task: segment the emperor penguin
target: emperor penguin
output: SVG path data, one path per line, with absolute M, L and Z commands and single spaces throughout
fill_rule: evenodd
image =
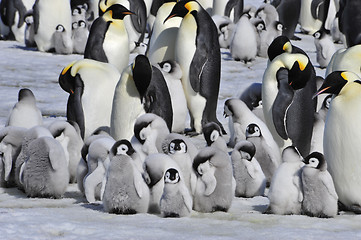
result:
M 230 47 L 230 51 L 233 59 L 237 61 L 243 61 L 244 63 L 251 62 L 256 59 L 257 51 L 257 37 L 258 33 L 256 30 L 255 26 L 251 23 L 249 15 L 245 13 L 241 17 L 237 23 L 235 27 Z
M 156 65 L 161 71 L 166 82 L 168 90 L 170 95 L 173 113 L 172 126 L 171 132 L 182 133 L 184 132 L 187 115 L 188 112 L 186 98 L 183 89 L 181 79 L 182 75 L 182 71 L 178 63 L 171 60 L 167 60 Z
M 61 24 L 60 24 L 56 26 L 55 31 L 53 34 L 52 39 L 54 46 L 55 53 L 60 54 L 71 54 L 73 50 L 73 43 L 71 38 L 71 34 L 69 35 L 67 31 L 73 31 L 70 29 L 71 30 L 66 30 L 64 26 Z
M 340 32 L 344 34 L 346 42 L 345 41 L 345 46 L 350 47 L 354 46 L 361 43 L 361 16 L 358 14 L 361 8 L 361 4 L 359 1 L 355 0 L 340 0 L 339 5 L 338 18 L 339 16 L 339 26 Z
M 233 151 L 232 150 L 231 158 L 233 170 L 233 174 L 236 180 L 236 184 L 235 197 L 242 197 L 251 198 L 257 196 L 263 196 L 266 186 L 266 178 L 264 174 L 260 165 L 257 160 L 254 156 L 256 151 L 254 144 L 248 141 L 244 140 L 237 143 Z
M 110 151 L 115 142 L 115 140 L 106 136 L 105 138 L 98 138 L 91 142 L 88 149 L 88 153 L 86 159 L 88 172 L 87 173 L 83 180 L 84 194 L 86 198 L 89 203 L 93 203 L 97 200 L 102 200 L 102 188 L 104 183 L 103 181 L 104 177 L 109 165 L 110 161 Z
M 5 126 L 14 126 L 28 128 L 43 124 L 43 120 L 41 111 L 36 105 L 36 99 L 33 93 L 30 89 L 24 88 L 19 90 L 18 95 L 18 101 L 11 110 L 6 123 Z
M 20 174 L 21 168 L 23 164 L 28 157 L 30 153 L 30 148 L 29 146 L 32 141 L 41 137 L 53 137 L 49 130 L 44 126 L 39 125 L 26 130 L 23 136 L 22 142 L 21 145 L 21 149 L 16 159 L 15 164 L 15 182 L 17 186 L 20 190 L 23 190 L 23 182 L 20 181 Z
M 359 135 L 357 120 L 359 116 L 359 106 L 361 86 L 360 83 L 360 77 L 351 72 L 343 71 L 335 71 L 326 77 L 324 83 L 315 95 L 323 93 L 333 94 L 334 96 L 331 101 L 326 120 L 324 135 L 324 156 L 327 161 L 328 169 L 334 181 L 336 191 L 340 202 L 349 210 L 359 213 L 361 212 L 361 195 L 359 189 L 359 178 L 361 169 L 358 163 L 360 152 L 356 139 L 358 139 Z
M 69 178 L 69 183 L 76 183 L 76 175 L 77 167 L 79 163 L 81 156 L 81 151 L 83 144 L 83 140 L 80 135 L 80 131 L 77 131 L 79 128 L 75 122 L 71 123 L 64 120 L 56 120 L 47 127 L 52 134 L 55 139 L 59 141 L 64 150 L 65 155 L 68 166 L 70 180 Z
M 28 157 L 20 169 L 20 181 L 24 186 L 24 190 L 28 197 L 57 198 L 61 198 L 65 192 L 69 182 L 69 173 L 64 151 L 59 142 L 52 137 L 40 137 L 30 142 L 29 147 L 29 153 Z
M 316 59 L 319 64 L 320 68 L 326 68 L 328 65 L 333 55 L 336 51 L 336 48 L 334 44 L 330 35 L 328 35 L 324 29 L 320 29 L 322 30 L 317 31 L 313 34 L 314 38 L 314 43 L 316 47 Z
M 178 165 L 183 175 L 183 179 L 182 180 L 191 193 L 193 194 L 195 189 L 197 180 L 196 175 L 192 167 L 193 161 L 194 156 L 196 155 L 198 151 L 195 145 L 188 139 L 184 136 L 176 133 L 170 133 L 163 142 L 162 146 L 163 152 L 172 158 Z
M 310 216 L 319 217 L 325 217 L 327 218 L 336 216 L 338 212 L 338 197 L 334 185 L 333 180 L 330 174 L 327 170 L 327 163 L 322 153 L 317 152 L 313 152 L 304 159 L 305 166 L 302 169 L 302 175 L 303 196 L 302 209 L 303 213 Z
M 120 214 L 126 214 L 147 213 L 149 205 L 150 194 L 149 193 L 149 189 L 141 174 L 134 165 L 132 158 L 127 155 L 117 154 L 111 160 L 106 175 L 106 181 L 103 199 L 103 204 L 105 212 Z
M 244 12 L 245 12 L 244 0 L 228 0 L 228 1 L 225 7 L 224 14 L 225 16 L 229 17 L 234 21 L 232 22 L 237 23 L 243 13 Z M 233 17 L 232 15 L 233 12 Z
M 217 103 L 220 81 L 220 49 L 218 39 L 217 29 L 209 14 L 201 7 L 199 3 L 193 0 L 179 1 L 173 8 L 165 22 L 175 17 L 183 17 L 178 34 L 175 47 L 175 59 L 181 67 L 183 72 L 182 83 L 191 117 L 191 134 L 199 134 L 202 130 L 202 126 L 208 122 L 215 122 L 221 126 L 223 134 L 225 132 L 221 123 L 217 120 L 216 113 Z
M 218 149 L 227 153 L 228 153 L 228 149 L 226 141 L 223 136 L 222 133 L 221 129 L 218 124 L 212 122 L 208 122 L 210 123 L 205 124 L 202 130 L 204 137 L 206 141 L 207 146 L 210 146 L 218 148 Z
M 145 167 L 146 171 L 143 176 L 150 190 L 150 196 L 148 213 L 160 213 L 161 209 L 160 208 L 160 202 L 164 189 L 165 184 L 164 179 L 167 169 L 173 169 L 177 170 L 181 178 L 183 178 L 183 175 L 177 163 L 169 156 L 165 154 L 161 153 L 156 153 L 148 155 L 145 161 Z
M 327 67 L 325 75 L 326 76 L 335 71 L 348 71 L 353 72 L 359 76 L 361 77 L 361 70 L 359 62 L 360 62 L 361 45 L 356 45 L 354 46 L 340 49 L 335 52 L 330 61 L 328 66 Z
M 121 5 L 130 10 L 133 14 L 128 18 L 124 19 L 124 23 L 129 37 L 129 48 L 131 52 L 143 42 L 145 37 L 147 20 L 147 9 L 144 0 L 99 0 L 99 16 L 101 17 L 106 12 L 108 8 L 114 5 Z
M 256 147 L 255 157 L 259 163 L 262 169 L 267 181 L 267 185 L 269 185 L 271 181 L 272 177 L 281 163 L 282 162 L 281 155 L 280 151 L 276 142 L 272 139 L 266 139 L 263 134 L 260 128 L 257 124 L 252 123 L 247 126 L 246 133 L 246 140 L 252 143 Z
M 164 176 L 164 188 L 163 193 L 161 197 L 159 206 L 160 206 L 161 215 L 164 217 L 185 217 L 191 215 L 193 200 L 189 190 L 180 176 L 179 172 L 175 169 L 172 168 L 167 170 Z
M 70 1 L 56 0 L 50 2 L 46 0 L 36 0 L 33 7 L 34 27 L 34 39 L 36 43 L 38 50 L 43 52 L 50 51 L 55 48 L 53 40 L 52 42 L 53 35 L 56 31 L 57 26 L 62 25 L 65 31 L 64 36 L 65 39 L 71 39 L 71 27 L 72 21 Z M 61 11 L 62 14 L 53 14 Z
M 272 1 L 272 5 L 274 5 L 275 6 L 279 16 L 279 21 L 283 24 L 284 28 L 282 34 L 284 36 L 288 37 L 289 39 L 296 40 L 300 40 L 300 38 L 294 35 L 296 27 L 297 26 L 300 15 L 301 4 L 302 0 L 284 0 L 280 1 Z
M 213 0 L 212 16 L 218 15 L 219 16 L 224 16 L 226 6 L 228 1 L 223 1 Z
M 160 6 L 156 14 L 156 17 L 153 26 L 152 33 L 150 37 L 146 54 L 153 65 L 168 60 L 175 60 L 175 45 L 178 34 L 178 32 L 182 19 L 178 18 L 174 18 L 166 22 L 163 21 L 167 18 L 177 1 L 175 0 L 167 0 Z
M 89 36 L 85 47 L 84 54 L 84 59 L 91 59 L 102 62 L 113 64 L 118 70 L 120 74 L 129 63 L 129 53 L 130 55 L 128 34 L 123 21 L 127 15 L 135 14 L 120 4 L 114 4 L 108 8 L 102 16 L 97 18 L 93 23 L 89 32 Z
M 268 194 L 268 198 L 270 202 L 266 213 L 271 213 L 280 215 L 299 214 L 301 213 L 302 202 L 303 198 L 302 188 L 301 171 L 304 164 L 300 155 L 297 149 L 293 146 L 290 146 L 283 150 L 282 157 L 283 161 L 275 173 L 272 179 Z
M 206 147 L 199 151 L 193 162 L 193 168 L 196 172 L 197 176 L 197 184 L 195 192 L 193 196 L 193 210 L 201 212 L 211 212 L 220 211 L 227 212 L 231 205 L 234 194 L 232 183 L 232 165 L 230 160 L 228 154 L 213 147 Z
M 219 44 L 221 48 L 229 48 L 230 43 L 233 30 L 235 25 L 234 24 L 231 19 L 225 16 L 221 15 L 213 15 L 212 18 L 217 28 L 218 32 L 218 36 Z
M 267 142 L 272 142 L 273 136 L 266 124 L 253 113 L 242 100 L 236 98 L 232 98 L 226 100 L 224 108 L 224 116 L 229 118 L 230 139 L 228 145 L 229 147 L 233 147 L 238 141 L 246 139 L 246 130 L 248 125 L 252 123 L 257 124 L 260 128 L 262 132 L 265 139 L 267 139 Z
M 0 187 L 16 187 L 15 178 L 15 166 L 16 160 L 21 150 L 22 143 L 25 133 L 27 129 L 20 127 L 8 126 L 0 129 L 0 164 L 1 168 L 0 169 Z
M 312 35 L 313 34 L 321 28 L 322 24 L 322 20 L 324 12 L 323 1 L 304 0 L 300 2 L 302 3 L 301 4 L 299 22 L 302 31 L 307 33 L 308 34 Z
M 63 90 L 69 93 L 69 96 L 67 106 L 67 120 L 76 122 L 79 126 L 81 131 L 81 135 L 83 139 L 87 137 L 100 126 L 110 126 L 111 115 L 113 98 L 116 85 L 120 78 L 120 73 L 113 65 L 89 59 L 83 59 L 71 63 L 63 69 L 59 76 L 59 84 Z
M 311 62 L 307 55 L 300 53 L 294 53 L 284 52 L 273 59 L 264 72 L 262 84 L 262 104 L 265 121 L 274 138 L 281 150 L 290 145 L 295 145 L 303 156 L 308 156 L 310 149 L 310 145 L 312 134 L 312 130 L 314 119 L 314 115 L 317 105 L 316 99 L 311 99 L 316 90 L 316 78 L 315 71 Z M 272 43 L 268 51 L 269 53 L 273 51 Z M 290 42 L 284 45 L 289 46 Z M 277 37 L 274 42 L 278 40 Z
M 72 27 L 72 35 L 73 49 L 73 53 L 80 54 L 84 54 L 85 49 L 89 33 L 88 27 L 86 21 L 82 20 L 77 21 L 79 22 L 73 22 Z

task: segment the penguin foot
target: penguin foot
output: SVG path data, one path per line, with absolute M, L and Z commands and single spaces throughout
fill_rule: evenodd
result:
M 294 35 L 293 36 L 292 38 L 291 36 L 291 40 L 298 41 L 302 40 L 301 39 L 301 38 Z
M 186 136 L 193 137 L 200 135 L 200 133 L 196 132 L 195 129 L 185 129 L 185 131 L 184 132 Z
M 361 214 L 361 206 L 357 204 L 353 204 L 355 205 L 351 205 L 349 208 L 349 210 L 355 213 L 356 214 Z

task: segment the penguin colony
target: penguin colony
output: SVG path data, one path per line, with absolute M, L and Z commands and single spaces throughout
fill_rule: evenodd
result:
M 49 5 L 45 0 L 22 1 L 0 0 L 1 38 L 24 42 L 26 46 L 60 54 L 84 54 L 84 59 L 66 65 L 59 75 L 59 86 L 69 94 L 66 114 L 67 120 L 56 120 L 48 125 L 44 123 L 34 95 L 30 89 L 19 90 L 18 101 L 11 110 L 5 127 L 0 130 L 0 187 L 18 187 L 29 197 L 62 198 L 69 183 L 76 183 L 88 203 L 102 202 L 105 212 L 120 214 L 153 213 L 165 217 L 187 217 L 194 211 L 203 212 L 228 211 L 234 197 L 268 196 L 270 203 L 265 213 L 282 214 L 302 214 L 318 217 L 335 217 L 340 209 L 361 213 L 359 148 L 356 140 L 360 137 L 358 122 L 361 76 L 357 59 L 361 42 L 360 21 L 350 19 L 352 11 L 361 7 L 357 0 L 341 1 L 336 7 L 334 1 L 317 1 L 321 6 L 307 1 L 285 0 L 262 4 L 258 9 L 243 5 L 243 0 L 231 1 L 222 5 L 216 0 L 213 7 L 193 0 L 171 1 L 154 1 L 149 10 L 149 2 L 118 0 L 108 1 L 88 0 L 54 1 Z M 220 82 L 220 47 L 229 49 L 232 59 L 248 64 L 258 57 L 268 58 L 269 62 L 261 83 L 252 86 L 242 93 L 239 99 L 229 99 L 225 102 L 224 113 L 229 119 L 229 134 L 215 116 Z M 314 34 L 319 67 L 328 69 L 325 79 L 315 74 L 314 66 L 305 52 L 289 40 L 297 40 L 294 33 L 298 21 L 304 34 Z M 332 39 L 336 21 L 346 48 L 336 52 Z M 203 134 L 207 145 L 200 147 L 194 144 L 190 137 Z M 186 128 L 187 110 L 190 118 L 190 129 Z M 141 53 L 130 61 L 130 52 Z M 325 98 L 320 97 L 322 93 L 333 94 Z M 287 8 L 288 3 L 300 8 Z M 322 108 L 317 107 L 317 101 L 322 102 Z M 334 9 L 338 9 L 337 21 Z M 63 13 L 59 17 L 53 11 Z

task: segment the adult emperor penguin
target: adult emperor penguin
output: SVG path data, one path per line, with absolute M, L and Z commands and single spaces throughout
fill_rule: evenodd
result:
M 334 181 L 336 191 L 340 202 L 350 210 L 361 214 L 361 209 L 360 178 L 361 169 L 358 160 L 361 153 L 356 140 L 360 137 L 359 127 L 357 123 L 360 113 L 360 106 L 359 106 L 361 86 L 360 81 L 360 77 L 351 72 L 335 71 L 326 77 L 324 83 L 318 91 L 316 95 L 322 93 L 329 93 L 334 94 L 326 119 L 324 135 L 324 155 L 328 165 L 328 169 Z
M 132 51 L 143 42 L 145 36 L 147 20 L 147 11 L 145 3 L 143 0 L 99 0 L 99 16 L 102 16 L 107 10 L 107 9 L 113 5 L 121 5 L 128 9 L 135 14 L 133 14 L 128 18 L 124 20 L 125 25 L 129 38 L 129 47 L 130 51 Z
M 64 151 L 59 142 L 52 137 L 41 137 L 29 143 L 29 153 L 28 157 L 20 169 L 20 182 L 23 183 L 25 192 L 28 197 L 57 198 L 61 198 L 65 192 L 69 182 L 69 174 Z
M 270 203 L 265 213 L 270 213 L 282 215 L 295 214 L 301 214 L 301 209 L 303 197 L 302 191 L 301 170 L 304 164 L 300 155 L 296 148 L 292 146 L 285 148 L 282 154 L 283 163 L 280 165 L 272 179 L 268 194 L 268 196 Z
M 164 21 L 168 16 L 172 10 L 177 1 L 175 0 L 166 0 L 160 7 L 157 12 L 148 46 L 146 54 L 153 65 L 168 60 L 175 60 L 175 45 L 178 34 L 178 32 L 182 19 L 178 18 L 174 18 L 164 23 Z
M 361 45 L 359 44 L 354 46 L 337 50 L 332 57 L 326 70 L 325 76 L 326 76 L 335 71 L 349 71 L 354 73 L 361 77 L 361 67 L 359 63 L 360 63 L 361 59 Z
M 336 48 L 330 35 L 327 34 L 325 29 L 319 29 L 321 30 L 317 31 L 313 34 L 314 38 L 314 42 L 316 47 L 316 59 L 319 64 L 320 68 L 326 68 L 328 65 L 333 55 L 336 51 Z
M 174 17 L 182 17 L 183 19 L 178 34 L 175 53 L 176 61 L 180 64 L 183 73 L 182 82 L 186 97 L 188 107 L 191 117 L 191 132 L 199 134 L 202 130 L 202 126 L 208 122 L 215 122 L 221 126 L 223 134 L 225 132 L 223 127 L 216 117 L 216 112 L 220 81 L 220 49 L 218 39 L 217 29 L 209 14 L 200 6 L 198 2 L 191 0 L 179 1 L 174 7 L 165 22 Z
M 322 20 L 324 12 L 323 1 L 303 0 L 301 2 L 301 4 L 299 21 L 300 27 L 301 25 L 301 30 L 311 35 L 313 34 L 321 28 L 322 24 Z
M 50 2 L 46 0 L 36 0 L 36 1 L 33 7 L 34 27 L 34 39 L 36 43 L 37 47 L 39 51 L 49 51 L 54 49 L 54 43 L 52 40 L 53 35 L 56 30 L 56 28 L 59 24 L 63 26 L 66 32 L 66 38 L 71 40 L 71 27 L 72 21 L 70 1 L 56 0 Z M 61 11 L 62 14 L 53 14 Z
M 30 89 L 24 88 L 19 90 L 18 95 L 18 102 L 15 104 L 10 113 L 6 124 L 4 126 L 14 126 L 28 128 L 43 124 L 42 114 L 40 110 L 36 105 L 36 99 L 33 93 Z
M 339 16 L 339 28 L 341 32 L 345 35 L 346 43 L 346 47 L 351 47 L 361 43 L 361 17 L 359 13 L 361 8 L 361 2 L 356 0 L 340 0 L 339 5 L 338 18 Z
M 226 4 L 224 12 L 224 16 L 230 17 L 233 21 L 235 24 L 239 20 L 244 11 L 244 0 L 228 0 L 227 4 Z M 233 16 L 231 16 L 232 14 L 233 11 Z
M 259 163 L 266 177 L 267 183 L 269 185 L 271 181 L 272 177 L 281 163 L 282 162 L 281 155 L 279 148 L 275 141 L 272 139 L 267 139 L 264 137 L 260 128 L 257 124 L 252 123 L 247 126 L 246 133 L 246 140 L 254 144 L 256 150 L 255 157 Z
M 179 172 L 175 169 L 172 168 L 167 170 L 164 176 L 164 188 L 163 193 L 160 200 L 160 210 L 163 217 L 183 217 L 191 215 L 193 201 L 192 200 L 192 196 L 189 190 L 180 176 Z
M 263 110 L 266 123 L 275 140 L 280 147 L 281 151 L 286 147 L 290 145 L 295 145 L 303 156 L 308 156 L 310 149 L 310 145 L 312 134 L 312 128 L 317 104 L 316 99 L 311 99 L 316 90 L 316 80 L 315 71 L 310 60 L 307 55 L 299 53 L 294 53 L 284 52 L 273 59 L 265 71 L 262 84 L 262 98 Z M 288 42 L 284 46 L 287 51 L 287 47 L 294 49 Z M 268 51 L 270 53 L 274 52 L 272 43 Z M 274 42 L 279 40 L 281 38 L 276 38 Z
M 250 198 L 256 196 L 263 196 L 266 186 L 266 178 L 264 174 L 260 165 L 254 155 L 256 151 L 254 144 L 248 141 L 239 141 L 236 145 L 233 151 L 232 150 L 231 158 L 233 170 L 233 174 L 236 180 L 236 184 L 235 197 L 243 197 Z
M 71 63 L 63 69 L 59 77 L 59 84 L 63 90 L 69 93 L 69 96 L 67 106 L 67 119 L 71 121 L 75 121 L 80 127 L 82 139 L 88 137 L 93 131 L 102 126 L 110 126 L 111 111 L 115 87 L 120 78 L 120 73 L 113 65 L 89 59 L 83 59 Z
M 279 16 L 279 21 L 284 25 L 284 29 L 282 34 L 290 39 L 295 40 L 299 40 L 301 39 L 294 35 L 296 27 L 297 26 L 300 14 L 301 4 L 301 0 L 283 0 L 281 1 L 272 1 L 272 4 L 275 6 Z
M 321 217 L 336 217 L 338 210 L 338 197 L 334 185 L 333 180 L 330 174 L 327 170 L 327 163 L 322 154 L 318 152 L 313 152 L 308 156 L 304 159 L 305 165 L 302 169 L 302 176 L 303 196 L 302 209 L 303 213 L 310 216 Z
M 126 155 L 120 154 L 114 156 L 111 160 L 106 175 L 106 180 L 103 198 L 103 204 L 105 212 L 120 214 L 128 214 L 145 213 L 148 211 L 149 203 L 149 189 L 141 174 L 133 163 L 132 158 Z
M 199 151 L 199 152 L 194 159 L 193 168 L 196 172 L 198 177 L 196 189 L 193 197 L 193 209 L 200 212 L 209 212 L 222 211 L 227 212 L 231 205 L 234 194 L 232 183 L 232 165 L 227 153 L 213 147 L 207 147 Z
M 102 16 L 97 18 L 93 23 L 90 30 L 88 39 L 85 47 L 84 56 L 85 59 L 91 59 L 102 62 L 113 64 L 118 70 L 120 73 L 129 63 L 129 43 L 128 34 L 123 21 L 127 15 L 135 14 L 122 5 L 118 4 L 114 4 L 108 8 Z
M 8 126 L 0 129 L 0 156 L 1 154 L 0 161 L 0 187 L 16 187 L 15 178 L 15 166 L 16 160 L 21 150 L 22 142 L 27 128 Z

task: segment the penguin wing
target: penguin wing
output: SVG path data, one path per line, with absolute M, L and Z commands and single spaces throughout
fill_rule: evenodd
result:
M 103 18 L 97 18 L 93 23 L 91 27 L 86 45 L 84 53 L 84 58 L 87 59 L 91 59 L 96 60 L 102 62 L 108 63 L 108 60 L 103 48 L 103 45 L 106 33 L 109 27 L 111 22 L 107 22 L 102 19 Z M 102 29 L 102 31 L 99 30 Z
M 88 202 L 90 203 L 95 202 L 95 189 L 98 184 L 103 182 L 103 178 L 105 174 L 105 169 L 103 164 L 101 160 L 98 159 L 98 165 L 96 169 L 85 177 L 84 178 L 84 190 L 85 196 Z
M 331 175 L 327 174 L 327 176 L 325 173 L 324 175 L 320 177 L 320 179 L 322 183 L 325 187 L 330 195 L 335 199 L 337 200 L 338 198 L 338 196 L 335 189 Z
M 18 28 L 22 27 L 25 21 L 25 17 L 27 10 L 25 6 L 21 0 L 13 0 L 14 2 L 14 6 L 18 12 L 19 16 Z
M 33 18 L 34 34 L 37 34 L 39 26 L 39 10 L 37 6 L 38 5 L 38 1 L 35 1 L 34 5 L 33 6 Z
M 185 186 L 184 185 L 181 189 L 181 193 L 183 201 L 185 205 L 189 212 L 193 211 L 192 210 L 193 201 L 192 200 L 192 196 L 189 192 L 188 188 Z
M 323 59 L 326 59 L 326 53 L 327 55 L 326 50 L 328 50 L 321 45 L 323 44 L 320 44 L 320 52 Z
M 311 12 L 312 16 L 314 19 L 318 19 L 322 21 L 323 19 L 324 13 L 325 15 L 323 4 L 324 6 L 324 0 L 313 0 L 311 3 Z
M 288 135 L 286 127 L 286 120 L 287 112 L 289 108 L 292 103 L 294 92 L 288 82 L 288 70 L 285 68 L 280 68 L 277 73 L 276 76 L 278 83 L 278 92 L 275 100 L 272 107 L 272 113 L 273 121 L 275 128 L 277 132 L 284 140 L 288 140 Z
M 133 166 L 133 181 L 135 189 L 139 198 L 142 198 L 143 196 L 143 191 L 142 187 L 144 186 L 144 180 L 141 174 L 136 168 L 136 166 Z
M 5 181 L 8 181 L 9 179 L 12 168 L 12 152 L 13 146 L 9 144 L 5 144 L 1 142 L 0 145 L 0 151 L 3 152 L 2 160 L 3 162 L 4 173 L 4 177 Z
M 302 187 L 301 177 L 300 179 L 299 172 L 301 171 L 298 171 L 294 176 L 292 180 L 294 186 L 297 188 L 298 192 L 298 201 L 301 202 L 303 201 L 303 195 L 301 185 Z
M 19 173 L 19 181 L 23 186 L 24 184 L 24 173 L 26 165 L 26 161 L 21 165 Z
M 144 1 L 142 0 L 132 0 L 134 1 L 129 1 L 130 5 L 130 10 L 136 13 L 137 14 L 133 14 L 130 16 L 131 18 L 132 23 L 136 31 L 141 34 L 138 40 L 138 44 L 141 44 L 139 43 L 143 42 L 146 30 L 147 19 L 146 6 Z
M 253 179 L 257 178 L 256 177 L 256 172 L 254 167 L 251 163 L 250 161 L 248 165 L 246 162 L 245 166 L 247 170 L 248 175 Z
M 208 60 L 207 58 L 207 54 L 205 50 L 205 46 L 200 46 L 197 40 L 197 48 L 192 60 L 192 64 L 191 62 L 189 77 L 190 75 L 190 83 L 192 87 L 193 90 L 198 93 L 200 90 L 200 80 L 205 66 Z

